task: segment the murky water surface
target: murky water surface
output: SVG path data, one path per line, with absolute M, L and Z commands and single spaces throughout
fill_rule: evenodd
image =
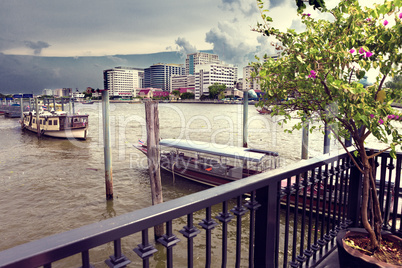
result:
M 133 148 L 139 139 L 146 140 L 145 113 L 143 104 L 110 103 L 110 109 L 114 195 L 114 201 L 105 202 L 104 164 L 101 102 L 90 105 L 76 104 L 75 109 L 84 114 L 89 114 L 90 132 L 87 141 L 64 140 L 43 137 L 39 140 L 34 133 L 21 131 L 18 119 L 8 119 L 0 116 L 0 216 L 0 251 L 27 242 L 146 207 L 151 205 L 151 199 L 146 157 Z M 161 138 L 190 139 L 242 146 L 242 121 L 243 109 L 241 105 L 193 104 L 170 104 L 159 104 L 160 130 Z M 284 134 L 285 127 L 278 126 L 276 122 L 281 119 L 257 114 L 254 106 L 249 105 L 249 147 L 279 152 L 282 166 L 301 160 L 301 131 L 296 131 L 292 134 Z M 177 178 L 174 185 L 170 176 L 163 174 L 164 200 L 170 200 L 191 193 L 205 189 L 204 186 Z M 140 260 L 132 250 L 142 240 L 133 236 L 123 239 L 123 251 L 133 262 L 132 267 L 141 264 Z M 103 259 L 113 253 L 112 243 L 91 251 L 91 259 L 97 267 L 104 267 Z M 323 150 L 323 134 L 314 133 L 310 135 L 309 150 L 310 156 L 321 155 Z M 203 249 L 196 246 L 195 259 L 203 260 L 205 254 Z M 175 221 L 175 229 L 180 230 L 185 224 L 185 218 Z M 176 260 L 185 263 L 186 251 L 180 251 Z M 164 266 L 162 259 L 157 253 L 154 257 L 157 267 Z M 194 222 L 200 222 L 204 216 L 203 211 L 195 215 Z M 220 257 L 221 249 L 214 248 L 216 258 Z M 101 259 L 97 259 L 97 252 L 106 251 Z M 332 149 L 341 150 L 335 143 L 331 141 Z M 73 256 L 72 261 L 81 259 Z M 202 234 L 194 240 L 202 239 Z M 216 207 L 217 214 L 221 207 Z M 233 243 L 235 238 L 234 233 L 232 237 Z M 215 237 L 221 234 L 217 231 Z M 62 268 L 65 264 L 58 264 Z

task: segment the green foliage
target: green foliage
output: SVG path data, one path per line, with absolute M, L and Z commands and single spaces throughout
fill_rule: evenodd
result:
M 401 89 L 402 87 L 402 76 L 400 75 L 394 76 L 392 80 L 385 83 L 386 87 L 392 89 Z
M 173 90 L 172 92 L 176 97 L 180 97 L 180 91 L 178 90 Z
M 277 60 L 269 58 L 253 63 L 256 72 L 254 76 L 260 78 L 262 90 L 266 93 L 258 105 L 274 105 L 273 114 L 286 115 L 288 120 L 292 111 L 302 118 L 308 118 L 314 115 L 337 130 L 333 135 L 340 141 L 351 136 L 355 142 L 356 149 L 360 152 L 364 149 L 365 139 L 372 133 L 379 141 L 389 144 L 401 144 L 402 138 L 387 115 L 396 114 L 391 107 L 392 102 L 402 96 L 402 87 L 386 89 L 384 81 L 388 76 L 397 77 L 401 72 L 398 66 L 402 59 L 402 22 L 400 10 L 402 1 L 387 1 L 372 8 L 362 8 L 357 0 L 340 1 L 337 7 L 330 10 L 321 5 L 319 10 L 330 15 L 331 19 L 315 19 L 308 14 L 299 14 L 301 21 L 307 27 L 303 33 L 297 33 L 293 30 L 281 31 L 269 25 L 272 19 L 267 15 L 268 11 L 260 10 L 265 24 L 257 24 L 257 31 L 266 36 L 274 36 L 282 49 L 281 57 Z M 379 69 L 375 84 L 363 86 L 359 81 L 372 69 Z M 291 128 L 296 129 L 301 126 L 297 124 Z M 394 155 L 395 146 L 391 146 L 391 150 Z M 259 0 L 259 8 L 263 7 L 261 0 Z M 396 22 L 387 24 L 385 20 Z M 279 106 L 276 100 L 282 100 Z
M 186 92 L 181 94 L 181 98 L 182 100 L 187 99 L 194 99 L 195 97 L 196 96 L 192 93 L 190 92 Z
M 212 99 L 217 99 L 220 95 L 220 94 L 226 90 L 226 85 L 217 83 L 215 83 L 207 88 L 209 88 L 209 98 Z

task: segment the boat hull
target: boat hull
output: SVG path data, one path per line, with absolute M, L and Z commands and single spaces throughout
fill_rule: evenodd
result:
M 88 127 L 84 127 L 86 128 L 73 129 L 69 129 L 56 131 L 44 130 L 41 131 L 41 135 L 55 138 L 70 139 L 80 139 L 85 140 L 87 136 L 88 132 Z M 23 128 L 34 133 L 37 133 L 37 129 L 34 129 L 30 127 L 26 126 L 27 127 Z

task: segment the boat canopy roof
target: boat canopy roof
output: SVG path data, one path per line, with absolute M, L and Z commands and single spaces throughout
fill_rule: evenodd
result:
M 258 152 L 253 152 L 252 149 L 240 147 L 236 147 L 227 145 L 219 144 L 198 141 L 184 140 L 168 139 L 164 139 L 160 141 L 160 145 L 175 148 L 196 152 L 209 154 L 219 156 L 233 158 L 250 161 L 256 162 L 260 162 L 267 154 Z

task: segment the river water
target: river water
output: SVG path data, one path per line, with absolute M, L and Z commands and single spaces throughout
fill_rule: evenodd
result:
M 151 198 L 146 157 L 133 147 L 140 140 L 146 140 L 145 114 L 144 104 L 110 103 L 110 127 L 111 133 L 114 200 L 106 202 L 105 195 L 102 116 L 101 102 L 90 105 L 76 104 L 74 109 L 82 114 L 89 114 L 89 133 L 87 141 L 66 140 L 43 137 L 39 139 L 32 133 L 22 131 L 17 119 L 0 118 L 0 184 L 1 188 L 0 201 L 1 228 L 0 251 L 27 242 L 146 207 L 151 205 Z M 207 104 L 159 103 L 160 138 L 188 139 L 242 146 L 242 121 L 243 109 L 242 105 L 217 104 Z M 282 167 L 300 160 L 301 152 L 301 131 L 296 131 L 292 134 L 283 133 L 285 128 L 275 123 L 282 118 L 259 115 L 254 106 L 249 105 L 249 147 L 279 152 Z M 163 174 L 162 180 L 164 201 L 169 200 L 205 189 L 204 186 L 178 178 L 174 185 L 170 176 Z M 310 136 L 309 153 L 310 157 L 323 154 L 323 134 L 314 132 Z M 105 267 L 103 260 L 113 253 L 111 244 L 102 249 L 91 251 L 91 260 L 96 267 Z M 123 251 L 133 261 L 132 268 L 141 263 L 131 249 L 142 241 L 138 239 L 133 241 L 123 241 Z M 202 260 L 205 254 L 200 248 L 197 259 Z M 203 214 L 195 215 L 195 222 L 201 222 Z M 179 230 L 186 224 L 184 220 L 175 228 Z M 97 259 L 98 251 L 105 251 L 101 259 Z M 157 262 L 156 267 L 164 267 L 163 261 Z M 332 149 L 340 147 L 331 140 Z M 70 266 L 62 262 L 59 267 Z M 220 255 L 218 248 L 216 255 Z M 158 254 L 154 258 L 158 261 Z

